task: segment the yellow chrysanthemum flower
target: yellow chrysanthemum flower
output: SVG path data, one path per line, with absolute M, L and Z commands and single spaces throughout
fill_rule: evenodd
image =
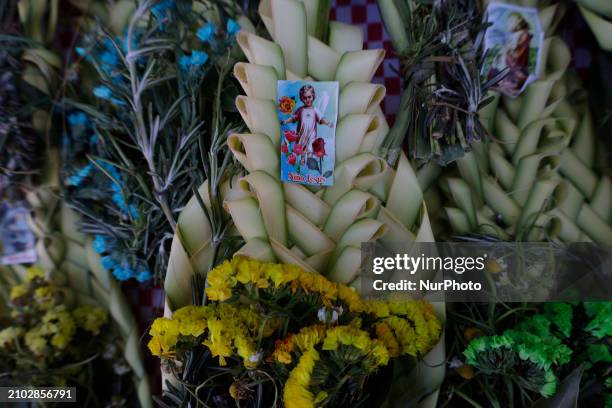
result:
M 284 277 L 284 281 L 288 283 L 297 280 L 300 275 L 307 272 L 303 271 L 301 268 L 296 265 L 290 264 L 282 264 L 282 266 Z
M 208 339 L 204 340 L 203 344 L 210 349 L 211 352 L 214 357 L 220 357 L 220 364 L 225 365 L 225 357 L 229 357 L 232 356 L 231 337 L 231 333 L 224 333 L 225 326 L 222 320 L 214 318 L 208 321 L 208 325 L 209 335 Z
M 322 342 L 325 337 L 326 331 L 326 327 L 323 325 L 312 325 L 301 329 L 299 333 L 295 334 L 291 334 L 284 339 L 275 341 L 275 349 L 271 357 L 276 361 L 283 364 L 290 364 L 292 361 L 291 353 L 296 349 L 302 351 L 312 348 Z
M 391 355 L 387 347 L 381 341 L 377 340 L 373 340 L 370 347 L 368 351 L 369 356 L 373 358 L 374 363 L 372 367 L 369 368 L 372 370 L 376 368 L 376 367 L 388 365 Z
M 243 359 L 244 366 L 249 368 L 253 368 L 257 367 L 262 358 L 255 348 L 255 344 L 253 340 L 241 335 L 237 335 L 234 340 L 234 344 L 236 347 L 237 354 Z
M 341 345 L 352 346 L 360 350 L 365 350 L 371 345 L 371 340 L 367 332 L 350 326 L 337 326 L 327 330 L 326 336 L 322 346 L 322 350 L 336 350 Z
M 24 339 L 25 343 L 28 348 L 34 355 L 39 357 L 44 355 L 47 347 L 47 343 L 45 338 L 40 332 L 38 328 L 33 328 L 26 333 Z
M 15 345 L 24 334 L 24 329 L 21 327 L 16 327 L 12 326 L 4 329 L 0 331 L 0 348 L 6 349 Z
M 34 266 L 27 269 L 25 278 L 27 282 L 31 282 L 37 278 L 44 278 L 45 276 L 44 270 L 42 268 L 35 266 Z
M 372 314 L 379 318 L 385 317 L 389 316 L 391 312 L 390 309 L 390 304 L 384 301 L 380 300 L 369 300 L 364 302 L 364 312 L 367 313 Z
M 338 298 L 347 305 L 350 311 L 355 313 L 359 313 L 364 310 L 365 304 L 362 300 L 357 291 L 352 288 L 345 285 L 338 285 Z
M 301 350 L 306 350 L 313 347 L 322 342 L 326 334 L 326 330 L 325 326 L 321 325 L 314 325 L 303 328 L 298 334 L 293 336 L 292 340 L 293 344 Z
M 390 327 L 384 322 L 376 323 L 375 329 L 377 338 L 383 343 L 389 352 L 392 357 L 398 357 L 401 351 L 400 346 L 393 333 Z
M 286 408 L 315 408 L 315 398 L 308 388 L 310 383 L 313 370 L 316 363 L 320 357 L 318 352 L 313 347 L 303 353 L 296 366 L 290 373 L 284 387 L 283 398 Z
M 191 305 L 180 308 L 173 314 L 173 319 L 179 322 L 179 331 L 181 335 L 198 337 L 203 334 L 207 326 L 207 319 L 213 316 L 213 314 L 210 308 L 205 306 L 200 306 Z
M 280 363 L 285 364 L 291 364 L 292 360 L 292 357 L 290 353 L 284 350 L 276 350 L 273 352 L 273 356 L 274 360 Z
M 73 313 L 77 326 L 95 335 L 100 334 L 100 328 L 108 322 L 108 315 L 107 311 L 99 307 L 88 305 L 84 305 L 75 309 Z
M 397 316 L 390 316 L 382 321 L 392 329 L 401 349 L 401 354 L 405 354 L 415 356 L 421 351 L 428 351 L 426 350 L 422 350 L 417 343 L 416 335 L 414 329 L 408 321 Z
M 66 309 L 64 305 L 59 305 L 46 312 L 42 319 L 41 330 L 41 334 L 48 335 L 52 335 L 51 340 L 51 345 L 59 349 L 65 349 L 72 339 L 76 331 L 76 324 L 71 314 Z
M 28 294 L 29 290 L 27 285 L 23 284 L 19 284 L 12 287 L 10 293 L 10 300 L 13 301 L 19 298 Z
M 230 299 L 232 295 L 232 288 L 225 286 L 221 287 L 217 286 L 211 286 L 206 289 L 207 298 L 212 301 L 224 301 Z
M 232 262 L 226 260 L 221 264 L 210 271 L 207 275 L 207 279 L 209 286 L 206 290 L 207 295 L 210 300 L 223 301 L 229 299 L 232 295 L 232 289 L 236 284 L 235 271 Z
M 48 286 L 43 286 L 36 288 L 34 292 L 34 296 L 37 300 L 42 302 L 43 301 L 47 300 L 53 295 L 53 291 L 52 287 Z
M 149 347 L 155 355 L 166 357 L 174 355 L 174 349 L 179 338 L 179 322 L 164 317 L 155 319 L 148 334 L 153 336 L 155 340 L 149 343 Z
M 235 270 L 232 261 L 227 260 L 213 269 L 207 274 L 207 278 L 208 282 L 211 286 L 223 286 L 228 285 L 233 286 L 235 283 Z
M 266 274 L 264 273 L 263 264 L 260 262 L 245 257 L 239 256 L 235 258 L 236 278 L 237 281 L 243 284 L 254 284 L 259 288 L 266 288 L 270 286 Z
M 60 332 L 52 336 L 52 337 L 50 342 L 53 347 L 60 349 L 65 349 L 68 344 L 71 340 L 71 336 L 66 335 L 64 332 Z
M 152 354 L 155 356 L 160 357 L 169 357 L 165 355 L 164 354 L 164 348 L 161 342 L 161 341 L 160 337 L 152 337 L 148 343 L 147 346 Z

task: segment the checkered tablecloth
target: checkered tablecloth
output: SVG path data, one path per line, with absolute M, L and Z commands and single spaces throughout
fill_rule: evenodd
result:
M 364 35 L 364 49 L 370 49 L 383 48 L 386 52 L 385 59 L 377 71 L 373 81 L 385 85 L 387 95 L 381 106 L 386 115 L 390 125 L 392 125 L 398 109 L 401 89 L 401 81 L 398 74 L 399 68 L 399 60 L 395 57 L 391 41 L 384 28 L 377 5 L 375 0 L 334 0 L 330 18 L 333 20 L 362 27 Z
M 149 378 L 151 389 L 155 395 L 159 395 L 161 388 L 161 376 L 159 360 L 151 355 L 147 347 L 149 339 L 148 333 L 151 323 L 155 318 L 163 315 L 164 299 L 164 292 L 161 286 L 150 283 L 146 284 L 141 284 L 134 280 L 123 282 L 122 288 L 130 304 L 135 317 L 137 321 L 140 335 L 140 342 L 143 355 L 145 362 L 145 368 Z

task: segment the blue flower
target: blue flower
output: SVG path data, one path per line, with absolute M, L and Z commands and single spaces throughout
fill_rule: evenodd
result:
M 94 88 L 93 93 L 96 97 L 103 99 L 108 100 L 118 105 L 123 105 L 126 103 L 114 97 L 112 92 L 110 88 L 106 86 L 102 85 L 101 85 Z
M 203 51 L 193 51 L 191 56 L 185 56 L 180 57 L 179 62 L 180 69 L 184 71 L 189 71 L 193 68 L 198 68 L 204 65 L 207 61 L 209 57 L 207 53 Z
M 93 169 L 93 165 L 90 163 L 89 163 L 77 171 L 77 174 L 82 177 L 86 177 L 90 174 Z
M 113 270 L 113 274 L 118 280 L 123 281 L 130 279 L 132 276 L 132 271 L 128 268 L 124 268 L 120 266 L 118 266 Z
M 215 33 L 216 29 L 215 25 L 211 23 L 207 23 L 196 31 L 196 35 L 201 42 L 206 42 L 210 41 L 213 37 Z
M 130 204 L 128 207 L 129 213 L 130 214 L 132 218 L 137 219 L 139 218 L 139 213 L 137 208 L 134 204 Z
M 119 57 L 116 52 L 115 53 L 113 48 L 113 51 L 103 51 L 100 55 L 100 61 L 104 66 L 105 64 L 105 70 L 109 70 L 108 66 L 112 67 L 116 66 L 119 62 Z
M 188 56 L 184 56 L 186 55 L 182 56 L 181 56 L 179 60 L 179 65 L 182 70 L 187 71 L 190 69 L 191 65 L 191 58 Z
M 101 254 L 107 251 L 107 242 L 105 237 L 100 235 L 95 235 L 94 239 L 92 243 L 92 247 L 96 253 Z
M 140 283 L 145 282 L 151 279 L 151 274 L 149 270 L 148 269 L 140 271 L 137 275 L 136 278 Z
M 139 39 L 142 34 L 142 30 L 137 29 L 132 32 L 131 43 L 128 43 L 128 35 L 129 31 L 128 28 L 124 28 L 123 37 L 124 38 L 116 37 L 115 41 L 119 44 L 120 43 L 123 51 L 126 55 L 128 52 L 128 45 L 130 45 L 131 49 L 134 50 L 138 49 L 138 43 Z M 144 57 L 140 57 L 137 61 L 143 61 Z
M 104 268 L 108 270 L 109 270 L 113 268 L 118 265 L 118 263 L 115 259 L 110 256 L 103 256 L 101 259 L 101 263 Z
M 93 59 L 91 54 L 90 54 L 88 50 L 83 47 L 75 47 L 75 51 L 78 56 L 82 57 L 85 61 L 92 62 Z
M 127 206 L 124 198 L 121 192 L 119 192 L 115 191 L 112 195 L 112 199 L 115 204 L 124 212 L 126 212 L 127 208 Z
M 68 186 L 78 186 L 82 183 L 83 179 L 77 175 L 73 175 L 69 176 L 66 182 Z
M 208 58 L 209 58 L 207 53 L 202 51 L 193 51 L 191 57 L 191 64 L 198 67 L 203 65 L 207 62 Z
M 157 20 L 161 20 L 168 16 L 174 8 L 174 0 L 163 0 L 151 7 L 151 12 Z
M 107 52 L 113 53 L 117 54 L 117 50 L 115 44 L 112 40 L 111 38 L 105 37 L 102 42 L 102 46 L 104 47 Z M 115 41 L 119 42 L 119 38 L 117 36 Z
M 227 26 L 226 29 L 227 33 L 233 36 L 237 34 L 240 31 L 241 27 L 237 22 L 230 18 L 227 22 Z
M 89 176 L 89 175 L 93 169 L 93 168 L 92 164 L 87 164 L 81 168 L 74 174 L 69 177 L 68 178 L 66 182 L 67 185 L 72 186 L 77 186 L 81 185 L 85 178 Z
M 86 55 L 86 50 L 82 47 L 75 47 L 75 51 L 77 54 L 78 55 L 82 57 Z
M 71 127 L 76 126 L 83 126 L 87 125 L 88 121 L 89 121 L 87 116 L 84 112 L 80 111 L 78 111 L 70 114 L 69 114 L 67 118 L 68 122 Z
M 121 183 L 121 176 L 113 164 L 106 162 L 102 160 L 97 160 L 98 164 L 108 172 L 117 182 Z M 121 191 L 121 188 L 117 185 L 113 185 L 115 186 L 110 186 L 116 191 Z
M 106 86 L 98 86 L 94 88 L 93 92 L 95 96 L 101 98 L 106 99 L 110 99 L 112 96 L 112 91 Z

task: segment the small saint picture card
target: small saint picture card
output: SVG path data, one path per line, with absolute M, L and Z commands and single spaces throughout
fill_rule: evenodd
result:
M 485 56 L 483 71 L 490 79 L 502 74 L 502 78 L 495 89 L 511 97 L 517 97 L 529 84 L 537 79 L 540 71 L 544 34 L 537 9 L 499 3 L 491 3 L 486 9 L 486 20 L 490 25 L 486 31 L 484 40 Z
M 28 222 L 30 210 L 25 202 L 10 203 L 6 202 L 0 205 L 0 241 L 2 244 L 0 260 L 0 264 L 5 265 L 35 263 L 37 259 L 35 248 L 36 240 Z
M 328 186 L 333 185 L 335 154 L 335 130 L 337 123 L 338 98 L 339 88 L 337 82 L 297 81 L 290 81 L 280 80 L 278 84 L 278 115 L 281 126 L 282 139 L 281 144 L 281 181 L 320 186 Z

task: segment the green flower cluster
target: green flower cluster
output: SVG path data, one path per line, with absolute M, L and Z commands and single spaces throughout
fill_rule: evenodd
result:
M 554 395 L 558 384 L 558 379 L 554 369 L 570 362 L 572 351 L 562 340 L 571 335 L 573 311 L 571 305 L 563 303 L 545 305 L 544 311 L 529 318 L 519 324 L 512 329 L 504 331 L 502 335 L 494 336 L 483 336 L 472 340 L 464 352 L 468 364 L 489 375 L 493 374 L 506 376 L 518 385 L 547 397 Z
M 601 391 L 602 387 L 606 389 L 607 406 L 612 406 L 612 377 L 609 377 L 609 367 L 612 362 L 611 342 L 612 330 L 612 302 L 585 302 L 583 303 L 548 303 L 544 305 L 541 312 L 525 319 L 499 335 L 477 337 L 470 342 L 464 353 L 467 364 L 486 375 L 494 375 L 509 379 L 520 388 L 537 392 L 546 398 L 556 394 L 558 382 L 557 375 L 568 372 L 581 364 L 585 369 L 582 382 L 585 389 L 592 386 Z

